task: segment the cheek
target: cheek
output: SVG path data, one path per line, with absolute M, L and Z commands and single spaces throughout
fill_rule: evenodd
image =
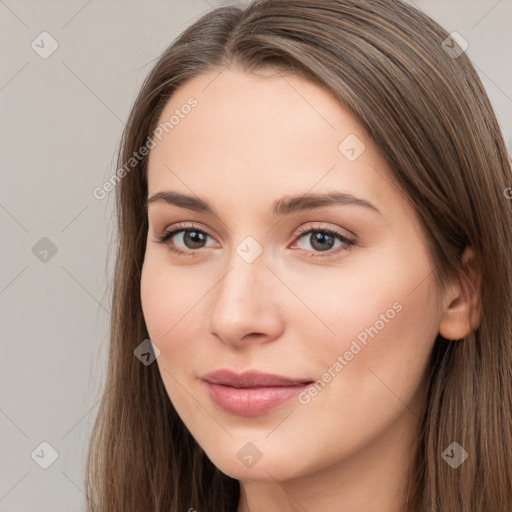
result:
M 337 375 L 327 386 L 333 399 L 338 396 L 347 401 L 362 414 L 367 410 L 378 410 L 381 406 L 384 411 L 381 418 L 389 414 L 389 407 L 399 407 L 412 400 L 417 389 L 421 385 L 428 359 L 438 332 L 439 321 L 438 296 L 427 256 L 418 241 L 418 245 L 404 245 L 401 251 L 386 251 L 366 262 L 352 272 L 345 272 L 342 277 L 333 280 L 329 285 L 333 299 L 323 301 L 323 313 L 335 335 L 322 339 L 322 347 L 310 352 L 316 366 Z M 322 380 L 329 380 L 329 374 L 323 374 Z
M 195 349 L 191 340 L 201 340 L 200 331 L 204 318 L 199 316 L 206 303 L 205 293 L 211 286 L 205 277 L 204 272 L 194 275 L 189 272 L 184 272 L 178 267 L 173 268 L 166 259 L 166 255 L 159 254 L 147 252 L 142 269 L 140 291 L 142 308 L 146 325 L 150 339 L 158 346 L 161 352 L 158 363 L 173 371 L 179 361 L 188 360 L 193 357 Z
M 170 266 L 151 254 L 147 254 L 142 271 L 140 292 L 143 313 L 149 337 L 155 345 L 159 348 L 160 352 L 156 362 L 168 396 L 176 409 L 180 411 L 180 416 L 188 418 L 190 414 L 201 414 L 195 410 L 197 404 L 190 400 L 188 394 L 183 392 L 183 384 L 190 377 L 185 374 L 191 369 L 190 361 L 194 360 L 194 348 L 190 341 L 191 337 L 198 338 L 190 330 L 194 311 L 192 307 L 199 300 L 200 296 L 196 298 L 193 292 L 194 288 L 189 282 L 187 288 L 179 279 L 180 272 L 172 272 Z
M 144 318 L 149 337 L 153 343 L 157 345 L 160 350 L 160 355 L 156 361 L 161 367 L 161 362 L 166 359 L 167 347 L 163 342 L 174 334 L 175 325 L 177 322 L 177 307 L 174 290 L 176 286 L 166 273 L 165 269 L 151 253 L 146 253 L 144 264 L 142 269 L 140 290 L 141 302 Z
M 313 308 L 329 325 L 335 334 L 310 341 L 299 362 L 317 370 L 317 380 L 310 393 L 301 396 L 303 407 L 299 408 L 296 418 L 306 425 L 315 421 L 317 435 L 311 439 L 312 450 L 325 454 L 325 462 L 346 455 L 392 425 L 402 414 L 411 419 L 421 414 L 421 401 L 426 367 L 438 330 L 437 294 L 429 264 L 424 254 L 418 250 L 411 259 L 381 256 L 378 265 L 365 264 L 364 271 L 345 272 L 342 277 L 325 283 L 323 299 L 318 298 Z M 329 451 L 325 451 L 326 440 L 332 441 Z M 344 443 L 339 442 L 339 432 L 344 432 Z M 302 336 L 303 343 L 314 338 Z
M 142 270 L 140 290 L 142 308 L 146 323 L 151 339 L 160 340 L 166 337 L 172 337 L 173 332 L 180 323 L 187 323 L 186 308 L 194 298 L 188 296 L 194 294 L 195 286 L 188 278 L 187 283 L 183 282 L 183 273 L 171 266 L 164 251 L 147 249 Z
M 437 299 L 438 294 L 434 287 L 430 263 L 421 243 L 411 237 L 409 242 L 390 239 L 378 249 L 359 252 L 336 267 L 318 269 L 314 267 L 302 269 L 300 273 L 295 269 L 280 269 L 283 280 L 291 286 L 296 294 L 308 308 L 297 302 L 295 315 L 291 306 L 285 311 L 287 327 L 309 345 L 311 352 L 323 356 L 327 353 L 331 356 L 349 349 L 352 341 L 356 339 L 362 347 L 375 347 L 376 354 L 382 349 L 405 349 L 418 346 L 422 339 L 429 340 L 437 333 L 439 315 Z M 309 335 L 299 336 L 307 330 Z
M 161 339 L 165 330 L 170 328 L 172 319 L 171 317 L 165 314 L 166 309 L 170 313 L 173 311 L 172 304 L 169 303 L 171 295 L 166 293 L 166 278 L 161 276 L 161 272 L 158 272 L 158 266 L 154 264 L 151 257 L 146 254 L 146 258 L 142 269 L 140 291 L 143 314 L 150 338 L 155 342 Z

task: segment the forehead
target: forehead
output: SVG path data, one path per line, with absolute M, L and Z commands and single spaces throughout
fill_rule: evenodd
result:
M 172 126 L 163 132 L 150 154 L 148 173 L 149 193 L 171 188 L 186 193 L 192 192 L 203 197 L 211 197 L 213 192 L 225 194 L 231 205 L 238 199 L 240 205 L 259 203 L 268 209 L 269 199 L 288 194 L 339 190 L 371 199 L 381 210 L 386 210 L 385 202 L 396 200 L 397 191 L 393 186 L 385 161 L 359 124 L 326 89 L 299 76 L 268 71 L 251 74 L 227 69 L 198 76 L 178 88 L 165 107 L 160 119 L 160 126 L 173 117 Z M 345 152 L 347 139 L 359 151 L 364 149 L 357 159 L 349 159 Z M 192 97 L 196 102 L 193 108 L 185 107 Z

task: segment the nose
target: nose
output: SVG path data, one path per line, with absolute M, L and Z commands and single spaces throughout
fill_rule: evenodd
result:
M 226 272 L 215 287 L 212 297 L 213 304 L 209 320 L 210 326 L 210 332 L 225 343 L 238 347 L 256 343 L 261 344 L 267 343 L 279 337 L 282 332 L 283 326 L 278 289 L 282 285 L 271 270 L 267 267 L 265 259 L 261 256 L 254 262 L 248 263 L 235 254 Z

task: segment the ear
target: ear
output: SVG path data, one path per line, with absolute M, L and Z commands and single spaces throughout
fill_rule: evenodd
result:
M 467 247 L 464 252 L 462 259 L 461 271 L 453 281 L 447 286 L 444 297 L 443 308 L 443 313 L 439 328 L 439 332 L 442 337 L 449 340 L 458 340 L 463 338 L 468 335 L 471 331 L 479 326 L 481 318 L 481 306 L 480 291 L 481 277 L 480 270 L 477 266 L 475 254 L 471 247 Z

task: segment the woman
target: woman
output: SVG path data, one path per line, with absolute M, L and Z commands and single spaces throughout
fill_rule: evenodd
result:
M 86 485 L 89 511 L 325 511 L 504 512 L 512 504 L 512 411 L 511 204 L 504 193 L 510 185 L 510 166 L 502 136 L 482 84 L 458 41 L 426 16 L 398 0 L 269 0 L 215 9 L 194 23 L 165 51 L 146 80 L 135 103 L 121 145 L 117 191 L 119 242 L 115 274 L 110 356 L 106 388 L 91 442 Z

